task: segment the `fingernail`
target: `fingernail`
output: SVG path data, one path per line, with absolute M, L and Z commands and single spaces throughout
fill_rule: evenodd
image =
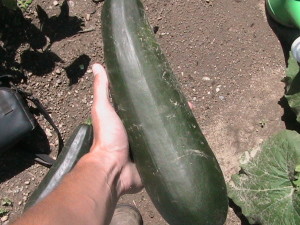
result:
M 96 68 L 100 66 L 98 63 L 94 63 L 96 64 L 93 64 L 92 69 L 94 77 L 95 76 L 99 73 L 95 72 L 100 68 Z

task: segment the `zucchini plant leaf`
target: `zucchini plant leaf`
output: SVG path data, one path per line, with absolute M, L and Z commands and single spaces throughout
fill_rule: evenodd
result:
M 244 155 L 243 160 L 241 160 L 241 173 L 233 175 L 231 180 L 228 184 L 228 195 L 233 201 L 237 205 L 242 208 L 242 212 L 247 218 L 251 224 L 271 225 L 295 225 L 300 224 L 300 188 L 297 171 L 300 159 L 300 136 L 297 132 L 285 130 L 279 133 L 268 140 L 258 149 Z
M 286 77 L 282 80 L 285 82 L 286 86 L 286 91 L 285 98 L 287 99 L 288 103 L 291 108 L 296 114 L 297 118 L 297 120 L 300 124 L 300 67 L 298 63 L 291 52 L 290 51 L 290 56 L 288 62 L 288 67 L 286 71 Z

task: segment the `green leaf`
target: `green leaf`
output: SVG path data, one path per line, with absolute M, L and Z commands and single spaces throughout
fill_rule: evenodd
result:
M 286 77 L 282 80 L 285 82 L 286 86 L 286 94 L 285 96 L 291 109 L 295 112 L 297 117 L 297 120 L 300 124 L 300 67 L 298 63 L 291 52 L 290 51 L 290 56 L 288 62 L 288 67 L 286 73 Z
M 299 173 L 300 171 L 300 165 L 297 165 L 295 169 L 295 171 Z
M 294 181 L 293 180 L 293 184 L 299 189 L 300 185 L 300 180 L 298 179 Z
M 295 79 L 300 80 L 299 73 L 300 69 L 298 63 L 291 52 L 290 51 L 288 63 L 288 67 L 286 71 L 286 76 L 285 80 L 284 80 L 287 86 L 286 85 L 287 93 L 288 95 L 299 92 L 300 88 L 296 86 L 299 86 L 297 85 L 293 85 Z
M 0 208 L 0 217 L 1 217 L 7 214 L 8 212 L 9 214 L 9 210 L 7 209 Z
M 82 70 L 86 69 L 85 68 L 83 64 L 82 64 L 78 66 L 80 67 L 79 68 Z
M 85 122 L 85 124 L 90 125 L 92 125 L 92 119 L 89 117 Z
M 4 206 L 12 206 L 13 204 L 13 203 L 10 199 L 6 198 L 5 198 L 1 200 L 1 205 Z
M 31 5 L 32 1 L 33 0 L 17 0 L 17 3 L 18 7 L 24 10 L 28 10 L 26 9 Z
M 298 189 L 298 181 L 295 175 L 295 170 L 300 161 L 300 135 L 296 132 L 286 130 L 279 133 L 271 138 L 262 145 L 255 155 L 253 152 L 245 154 L 244 160 L 241 163 L 241 170 L 240 174 L 234 175 L 228 185 L 228 196 L 242 209 L 242 213 L 246 216 L 251 224 L 257 223 L 263 225 L 296 225 L 300 224 L 300 195 Z

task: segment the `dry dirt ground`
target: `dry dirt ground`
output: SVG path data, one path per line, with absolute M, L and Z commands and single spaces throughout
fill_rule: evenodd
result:
M 239 157 L 245 151 L 255 147 L 272 134 L 286 126 L 282 119 L 284 111 L 279 102 L 284 92 L 283 78 L 285 69 L 285 61 L 281 46 L 269 25 L 265 13 L 264 0 L 189 0 L 185 1 L 173 0 L 144 0 L 146 11 L 152 26 L 157 26 L 158 30 L 156 34 L 157 39 L 170 62 L 186 96 L 195 105 L 194 114 L 209 143 L 217 157 L 227 181 L 231 175 L 239 170 Z M 70 18 L 62 23 L 54 17 L 59 14 L 63 1 L 34 0 L 25 14 L 36 28 L 30 37 L 33 42 L 24 41 L 15 48 L 16 52 L 13 56 L 23 69 L 28 78 L 26 83 L 20 85 L 32 92 L 44 103 L 66 140 L 77 125 L 88 117 L 92 101 L 92 79 L 91 66 L 93 62 L 103 62 L 100 15 L 103 2 L 96 3 L 91 0 L 68 1 Z M 9 216 L 1 220 L 11 221 L 20 215 L 26 200 L 47 172 L 47 168 L 37 164 L 24 152 L 21 144 L 19 153 L 3 155 L 0 162 L 0 198 L 7 198 L 13 201 Z M 140 210 L 146 225 L 161 225 L 166 224 L 153 206 L 145 191 L 134 195 L 122 197 L 120 201 L 135 205 Z M 40 5 L 52 21 L 48 35 L 53 42 L 48 51 L 42 53 L 41 48 L 45 49 L 48 43 L 43 43 L 38 37 L 40 27 L 35 5 Z M 55 156 L 57 144 L 56 135 L 41 115 L 37 117 L 49 140 L 49 148 L 53 149 L 51 154 Z M 230 209 L 226 225 L 245 224 Z M 81 31 L 77 28 L 81 24 Z M 0 41 L 0 48 L 4 44 Z

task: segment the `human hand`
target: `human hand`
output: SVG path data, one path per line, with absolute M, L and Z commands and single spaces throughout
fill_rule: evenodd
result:
M 113 163 L 118 175 L 117 181 L 117 192 L 119 195 L 127 193 L 134 193 L 141 189 L 142 185 L 141 180 L 134 163 L 131 162 L 129 156 L 129 146 L 127 134 L 123 124 L 119 117 L 115 111 L 109 100 L 109 83 L 105 69 L 99 64 L 93 64 L 93 72 L 95 77 L 94 82 L 94 102 L 92 108 L 92 118 L 94 134 L 94 138 L 93 145 L 90 152 L 93 153 L 100 159 L 102 164 L 109 164 Z

